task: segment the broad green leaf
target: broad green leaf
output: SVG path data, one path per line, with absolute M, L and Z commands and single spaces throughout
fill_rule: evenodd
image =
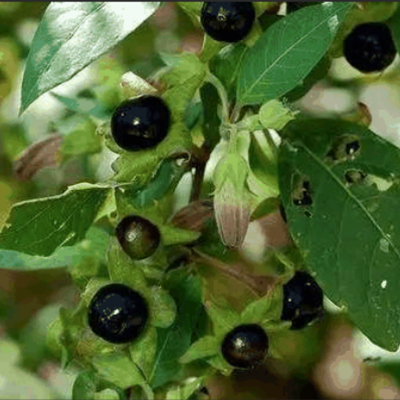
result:
M 219 343 L 217 339 L 213 336 L 205 336 L 193 343 L 186 353 L 181 357 L 179 361 L 185 364 L 195 360 L 212 356 L 218 353 L 219 347 Z
M 224 47 L 210 60 L 210 70 L 223 84 L 228 93 L 229 99 L 233 99 L 236 93 L 236 86 L 239 73 L 244 57 L 249 48 L 244 43 L 240 42 L 235 44 L 231 44 Z
M 116 399 L 125 400 L 125 395 L 123 391 L 115 385 L 105 380 L 100 378 L 98 375 L 91 371 L 86 371 L 80 373 L 76 378 L 73 385 L 72 390 L 72 400 L 92 400 L 95 398 L 103 398 L 96 394 L 97 392 L 101 393 L 106 390 L 112 390 L 116 395 Z M 108 397 L 113 398 L 115 397 Z
M 84 239 L 87 232 L 110 193 L 112 189 L 108 186 L 85 184 L 73 185 L 63 194 L 48 198 L 29 200 L 14 205 L 6 224 L 0 234 L 0 248 L 19 251 L 30 255 L 49 256 L 60 247 L 73 245 Z
M 400 278 L 399 262 L 400 258 L 400 218 L 394 213 L 400 198 L 400 188 L 398 181 L 400 174 L 400 150 L 362 126 L 348 122 L 325 119 L 315 120 L 292 121 L 284 131 L 284 140 L 280 150 L 279 163 L 279 181 L 282 198 L 292 236 L 301 251 L 308 269 L 312 271 L 325 293 L 333 302 L 347 309 L 349 316 L 359 329 L 374 343 L 394 352 L 400 344 L 400 320 L 396 317 L 400 311 L 400 295 L 397 283 Z
M 174 270 L 170 272 L 166 287 L 174 298 L 177 305 L 177 317 L 172 325 L 168 328 L 157 330 L 157 347 L 156 358 L 150 376 L 151 387 L 156 388 L 166 383 L 174 380 L 182 367 L 178 360 L 184 354 L 191 344 L 191 339 L 194 332 L 201 308 L 201 293 L 199 281 L 197 277 L 189 274 L 185 271 Z
M 110 278 L 113 282 L 119 282 L 124 283 L 139 291 L 143 291 L 147 292 L 147 283 L 141 267 L 141 263 L 133 260 L 124 252 L 116 238 L 112 238 L 110 241 L 109 247 L 107 251 L 107 261 Z
M 242 105 L 249 104 L 259 104 L 283 95 L 298 85 L 321 59 L 327 50 L 352 3 L 348 2 L 339 3 L 325 2 L 320 5 L 305 8 L 287 16 L 272 25 L 267 31 L 263 33 L 255 44 L 245 55 L 239 75 L 237 93 L 238 102 Z
M 111 113 L 106 109 L 95 99 L 84 98 L 82 97 L 73 98 L 60 95 L 52 92 L 52 95 L 62 103 L 70 110 L 77 113 L 89 116 L 92 116 L 100 120 L 107 120 L 111 118 Z
M 151 306 L 152 324 L 159 328 L 168 328 L 174 321 L 176 317 L 177 313 L 176 305 L 174 299 L 165 290 L 160 287 L 153 286 L 151 289 Z
M 22 85 L 21 104 L 20 113 L 25 111 L 27 107 L 41 95 L 62 83 L 67 81 L 84 68 L 114 47 L 149 17 L 150 17 L 159 6 L 159 2 L 110 3 L 104 2 L 86 2 L 60 3 L 56 2 L 49 5 L 34 36 L 26 64 Z
M 110 382 L 124 389 L 126 389 L 131 386 L 138 385 L 145 383 L 143 375 L 137 366 L 131 361 L 127 355 L 117 353 L 112 354 L 100 355 L 94 357 L 92 361 L 93 365 L 100 375 Z
M 105 248 L 108 242 L 108 236 L 103 230 L 93 227 L 88 231 L 85 239 L 74 246 L 66 248 L 60 248 L 54 252 L 51 256 L 47 257 L 37 256 L 32 256 L 15 251 L 5 250 L 0 250 L 0 268 L 3 269 L 31 271 L 35 270 L 61 268 L 69 266 L 74 266 L 78 267 L 81 262 L 88 258 L 104 261 L 105 257 Z M 74 270 L 74 274 L 79 272 Z
M 134 363 L 138 366 L 148 382 L 149 378 L 156 354 L 157 342 L 157 332 L 155 326 L 149 325 L 145 331 L 134 341 L 132 343 L 129 347 L 130 354 Z

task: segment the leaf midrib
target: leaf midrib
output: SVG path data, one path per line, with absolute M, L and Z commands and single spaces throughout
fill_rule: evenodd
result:
M 73 38 L 77 31 L 81 28 L 85 21 L 86 20 L 94 13 L 98 11 L 99 9 L 103 8 L 106 3 L 107 2 L 101 2 L 99 5 L 83 18 L 82 22 L 77 25 L 77 26 L 66 39 L 50 59 L 45 69 L 41 75 L 42 76 L 44 76 L 48 71 L 53 64 L 54 61 L 56 57 L 57 53 L 59 53 L 63 47 L 64 46 Z M 39 77 L 38 76 L 36 80 L 35 78 L 35 83 L 32 87 L 28 94 L 27 99 L 25 103 L 28 104 L 30 100 L 35 89 L 37 90 L 38 88 Z M 53 88 L 58 85 L 54 85 L 53 87 L 48 89 L 49 91 Z
M 344 3 L 346 4 L 341 8 L 335 11 L 317 25 L 304 36 L 300 39 L 297 41 L 291 46 L 274 61 L 260 76 L 249 88 L 245 93 L 244 91 L 243 97 L 246 98 L 251 91 L 252 91 L 255 86 L 259 84 L 260 80 L 262 80 L 265 74 L 281 60 L 282 58 L 302 41 L 306 40 L 310 34 L 311 34 L 323 24 L 327 22 L 332 16 L 338 13 L 346 7 L 348 7 L 348 3 Z
M 337 176 L 337 175 L 333 173 L 331 169 L 327 167 L 323 161 L 319 158 L 306 146 L 300 142 L 299 147 L 303 148 L 322 169 L 345 191 L 349 198 L 353 200 L 356 205 L 361 209 L 371 222 L 374 227 L 378 230 L 381 235 L 390 245 L 393 249 L 398 259 L 400 260 L 400 252 L 395 245 L 391 239 L 382 229 L 371 214 L 367 210 L 359 199 L 345 186 Z

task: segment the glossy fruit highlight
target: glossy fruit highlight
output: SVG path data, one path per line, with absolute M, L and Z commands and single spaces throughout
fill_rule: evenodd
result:
M 247 324 L 238 326 L 228 333 L 224 339 L 221 348 L 222 354 L 226 361 L 235 368 L 246 369 L 255 367 L 263 363 L 267 354 L 269 343 L 267 335 L 263 329 L 258 324 Z
M 201 23 L 205 32 L 214 40 L 232 43 L 237 42 L 245 38 L 250 31 L 254 22 L 256 16 L 254 8 L 251 2 L 204 2 L 201 12 Z
M 89 304 L 88 315 L 88 323 L 93 332 L 105 340 L 112 343 L 119 344 L 131 342 L 141 334 L 148 320 L 149 314 L 147 303 L 141 294 L 125 285 L 114 283 L 105 286 L 99 289 Z
M 146 95 L 137 98 L 125 100 L 114 112 L 111 121 L 111 133 L 116 143 L 122 148 L 128 151 L 138 151 L 151 148 L 157 145 L 167 136 L 170 125 L 170 111 L 168 107 L 160 97 L 150 95 Z
M 320 316 L 323 310 L 323 293 L 321 289 L 314 279 L 307 273 L 303 271 L 297 271 L 292 279 L 287 282 L 283 287 L 284 299 L 281 319 L 285 321 L 292 321 L 291 329 L 294 330 L 301 329 L 305 327 L 311 322 Z
M 138 260 L 144 259 L 150 257 L 155 252 L 159 245 L 161 240 L 160 232 L 156 225 L 155 225 L 146 219 L 136 215 L 132 215 L 124 218 L 120 221 L 116 229 L 116 235 L 119 242 L 124 251 L 133 259 Z

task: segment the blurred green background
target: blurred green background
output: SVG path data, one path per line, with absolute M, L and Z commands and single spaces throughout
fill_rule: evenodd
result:
M 95 99 L 108 116 L 121 100 L 120 77 L 130 70 L 143 78 L 151 78 L 163 64 L 158 52 L 171 53 L 185 51 L 198 52 L 202 46 L 203 32 L 175 3 L 166 3 L 149 19 L 115 49 L 81 72 L 68 82 L 43 95 L 19 118 L 18 113 L 22 76 L 31 41 L 48 2 L 0 2 L 0 228 L 4 225 L 11 205 L 22 200 L 59 194 L 72 184 L 83 182 L 102 182 L 112 174 L 110 164 L 116 156 L 104 147 L 96 132 L 98 125 L 86 115 L 71 110 L 53 95 Z M 400 399 L 400 391 L 396 385 L 396 379 L 400 379 L 400 355 L 387 353 L 374 346 L 348 322 L 340 310 L 328 303 L 328 315 L 324 321 L 299 333 L 290 332 L 279 338 L 282 350 L 281 360 L 269 360 L 264 368 L 254 373 L 235 373 L 230 379 L 218 376 L 209 383 L 210 398 L 243 399 L 290 398 L 373 399 Z M 73 306 L 79 297 L 66 270 L 54 270 L 30 272 L 0 271 L 0 399 L 70 399 L 73 380 L 79 371 L 79 365 L 74 365 L 64 370 L 60 369 L 60 355 L 45 343 L 49 323 L 56 317 L 60 306 Z M 400 147 L 400 70 L 398 55 L 396 61 L 383 76 L 367 78 L 357 72 L 342 58 L 335 58 L 326 76 L 317 82 L 307 94 L 296 101 L 295 106 L 302 111 L 318 116 L 345 115 L 371 117 L 371 129 Z M 282 232 L 284 242 L 285 228 L 280 220 L 274 216 L 251 229 L 246 250 L 257 252 L 254 243 L 277 245 L 273 240 L 277 232 Z M 82 132 L 91 137 L 89 153 L 79 141 Z M 177 189 L 184 194 L 188 182 L 187 178 Z M 256 237 L 261 231 L 266 237 L 264 242 L 257 242 Z M 66 138 L 61 146 L 55 139 L 59 134 Z M 267 26 L 271 15 L 263 15 L 263 25 Z M 26 152 L 28 147 L 45 139 L 46 141 Z M 286 6 L 283 2 L 278 14 L 284 15 Z M 378 364 L 365 358 L 380 357 Z

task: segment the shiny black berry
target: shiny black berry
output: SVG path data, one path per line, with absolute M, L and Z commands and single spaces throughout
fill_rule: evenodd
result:
M 170 110 L 163 100 L 156 96 L 147 95 L 132 99 L 125 100 L 114 112 L 111 121 L 111 129 L 112 135 L 116 143 L 122 148 L 128 151 L 137 151 L 154 147 L 160 143 L 167 135 L 170 125 Z
M 124 218 L 120 221 L 116 229 L 116 235 L 119 242 L 124 251 L 132 258 L 136 260 L 144 259 L 150 257 L 156 250 L 160 243 L 161 238 L 159 229 L 152 223 L 148 220 L 139 216 L 132 215 Z
M 204 2 L 201 12 L 201 23 L 205 32 L 215 40 L 232 43 L 237 42 L 245 38 L 250 31 L 254 22 L 256 14 L 253 6 L 251 2 Z
M 356 26 L 349 35 L 345 38 L 343 50 L 346 60 L 355 68 L 360 71 L 365 73 L 382 71 L 392 63 L 396 54 L 396 50 L 390 29 L 386 24 L 379 22 L 371 22 L 361 24 Z
M 285 321 L 292 321 L 291 329 L 294 330 L 301 329 L 317 318 L 322 315 L 323 307 L 323 293 L 321 289 L 314 279 L 307 273 L 302 271 L 301 271 L 297 271 L 292 279 L 287 282 L 283 287 L 284 298 L 281 319 Z
M 221 350 L 223 356 L 227 362 L 235 368 L 246 369 L 255 367 L 263 363 L 266 357 L 268 350 L 268 337 L 264 330 L 258 324 L 248 324 L 246 325 L 241 325 L 235 328 L 227 334 L 222 343 Z
M 109 342 L 118 344 L 131 342 L 140 335 L 145 326 L 149 316 L 149 312 L 147 304 L 141 294 L 125 285 L 115 283 L 102 287 L 95 295 L 90 303 L 88 311 L 88 322 L 90 327 L 94 333 Z

